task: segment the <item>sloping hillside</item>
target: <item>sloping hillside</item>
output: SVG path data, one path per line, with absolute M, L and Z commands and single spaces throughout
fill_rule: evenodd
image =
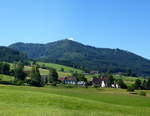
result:
M 128 70 L 129 69 L 133 69 L 131 70 L 139 75 L 150 75 L 150 61 L 142 57 L 130 52 L 118 49 L 101 48 L 97 48 L 85 45 L 82 44 L 74 41 L 69 40 L 65 39 L 67 40 L 63 40 L 50 43 L 46 44 L 35 44 L 17 43 L 13 44 L 8 47 L 18 50 L 27 54 L 29 58 L 32 58 L 48 62 L 52 62 L 56 63 L 70 66 L 84 69 L 89 70 L 99 70 L 100 72 L 104 72 L 108 70 L 108 69 L 114 72 L 124 72 Z

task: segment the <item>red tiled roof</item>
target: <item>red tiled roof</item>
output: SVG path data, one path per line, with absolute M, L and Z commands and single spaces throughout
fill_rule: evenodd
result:
M 61 81 L 68 80 L 76 81 L 77 80 L 76 77 L 60 77 L 62 78 L 57 79 Z

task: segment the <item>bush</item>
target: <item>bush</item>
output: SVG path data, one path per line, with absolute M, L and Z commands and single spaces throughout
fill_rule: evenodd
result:
M 145 91 L 141 91 L 139 94 L 142 96 L 146 96 L 146 92 Z
M 53 86 L 57 86 L 57 84 L 58 83 L 54 82 L 50 84 Z
M 132 86 L 128 86 L 127 91 L 132 92 L 136 91 L 134 90 L 136 89 Z
M 122 79 L 118 79 L 120 80 L 117 80 L 117 82 L 120 88 L 125 89 L 127 89 L 127 86 Z
M 20 80 L 14 80 L 13 84 L 16 85 L 21 86 L 19 85 L 24 85 L 24 81 Z
M 99 88 L 99 86 L 97 85 L 92 86 L 95 88 Z

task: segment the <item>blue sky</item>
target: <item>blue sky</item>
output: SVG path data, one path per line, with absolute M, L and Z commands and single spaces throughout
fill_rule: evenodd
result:
M 118 48 L 128 50 L 143 56 L 150 59 L 150 31 L 150 0 L 0 0 L 0 46 L 8 45 L 15 42 L 25 42 L 32 43 L 30 42 L 39 43 L 45 43 L 63 39 L 71 37 L 80 42 L 90 45 L 98 47 L 113 48 Z

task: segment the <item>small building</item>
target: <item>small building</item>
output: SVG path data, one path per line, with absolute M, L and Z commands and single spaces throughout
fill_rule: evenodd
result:
M 95 70 L 91 71 L 90 70 L 90 74 L 99 74 L 99 71 L 93 71 Z
M 62 77 L 57 80 L 59 80 L 65 84 L 71 84 L 75 85 L 77 82 L 77 81 L 76 77 Z
M 109 80 L 107 76 L 103 76 L 98 78 L 93 78 L 92 83 L 94 86 L 98 86 L 104 88 L 104 87 L 108 87 L 108 84 Z M 119 88 L 118 84 L 115 83 L 110 86 L 113 88 Z
M 101 78 L 93 78 L 92 83 L 92 85 L 101 87 Z
M 107 76 L 102 76 L 101 79 L 101 87 L 108 87 L 108 80 L 109 80 Z
M 85 86 L 86 83 L 83 81 L 79 81 L 78 80 L 77 85 L 84 86 Z
M 84 86 L 85 84 L 85 82 L 83 81 L 77 81 L 76 77 L 62 77 L 58 79 L 60 81 L 65 84 L 79 85 Z
M 41 78 L 42 82 L 49 83 L 48 80 L 49 82 L 48 75 L 41 75 Z
M 108 85 L 108 78 L 103 76 L 104 77 L 94 78 L 93 77 L 92 83 L 93 85 L 101 87 L 107 87 Z

